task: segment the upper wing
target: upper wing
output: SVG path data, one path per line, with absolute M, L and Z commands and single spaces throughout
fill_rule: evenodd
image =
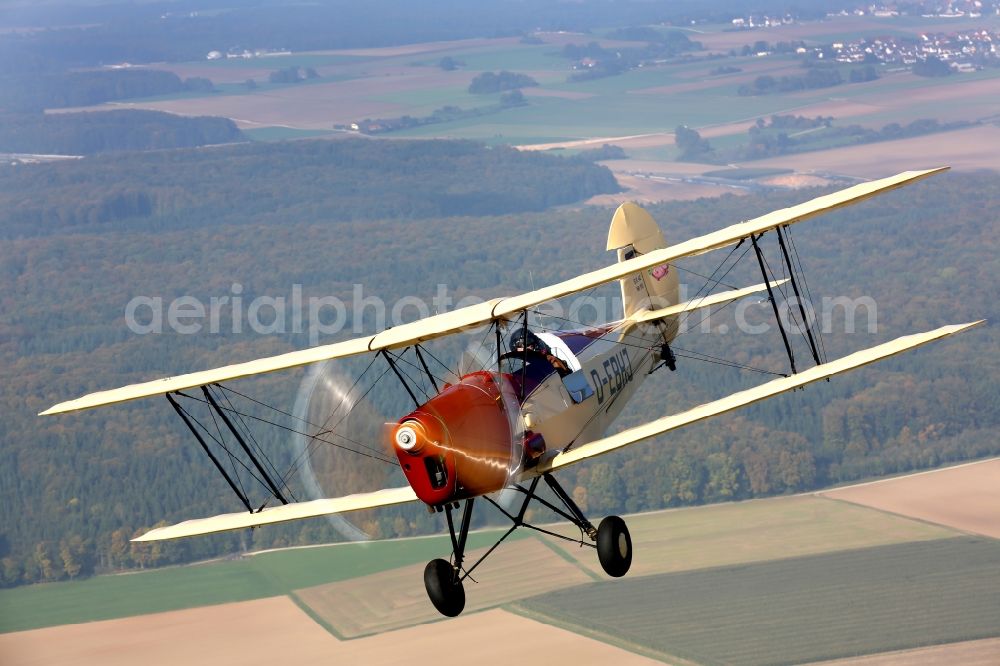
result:
M 981 324 L 984 320 L 976 322 L 946 326 L 928 332 L 901 337 L 894 340 L 809 369 L 788 377 L 779 378 L 764 384 L 694 408 L 684 412 L 664 417 L 604 438 L 544 457 L 535 468 L 528 471 L 528 476 L 546 473 L 623 447 L 711 417 L 725 413 L 825 378 L 851 370 L 947 336 L 952 335 Z
M 247 528 L 319 516 L 394 505 L 419 500 L 412 488 L 408 487 L 385 489 L 373 492 L 355 494 L 337 498 L 321 499 L 267 508 L 255 513 L 242 512 L 186 521 L 178 524 L 153 529 L 132 541 L 156 541 L 208 534 L 235 529 Z
M 943 168 L 906 172 L 890 177 L 861 184 L 787 208 L 669 247 L 657 250 L 551 286 L 516 296 L 498 299 L 430 317 L 382 331 L 377 334 L 247 362 L 98 392 L 58 404 L 40 413 L 46 415 L 91 408 L 304 365 L 315 362 L 410 345 L 490 322 L 499 318 L 508 318 L 537 305 L 576 292 L 592 288 L 683 257 L 696 255 L 733 244 L 751 235 L 804 220 L 829 211 L 917 181 L 948 169 Z

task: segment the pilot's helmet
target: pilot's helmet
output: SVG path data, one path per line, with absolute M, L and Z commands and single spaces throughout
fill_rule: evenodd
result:
M 546 348 L 545 344 L 533 333 L 522 326 L 512 334 L 509 341 L 510 349 L 517 351 L 526 349 L 531 351 L 544 352 Z

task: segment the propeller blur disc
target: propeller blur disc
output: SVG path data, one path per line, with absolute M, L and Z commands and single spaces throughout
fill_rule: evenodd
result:
M 312 365 L 299 385 L 293 411 L 299 429 L 309 434 L 292 433 L 292 446 L 294 458 L 301 461 L 298 469 L 302 484 L 311 499 L 334 497 L 384 488 L 393 467 L 378 458 L 392 458 L 381 444 L 380 427 L 386 419 L 365 399 L 359 397 L 360 390 L 351 379 L 334 371 L 333 364 L 327 362 Z M 326 520 L 346 539 L 354 541 L 370 539 L 371 535 L 343 515 L 328 515 Z

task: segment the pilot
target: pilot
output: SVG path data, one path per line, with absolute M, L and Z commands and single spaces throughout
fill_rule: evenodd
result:
M 519 327 L 511 336 L 509 342 L 510 349 L 514 352 L 532 352 L 544 356 L 553 368 L 562 376 L 566 376 L 571 372 L 566 363 L 561 359 L 554 355 L 549 347 L 540 338 L 525 327 Z

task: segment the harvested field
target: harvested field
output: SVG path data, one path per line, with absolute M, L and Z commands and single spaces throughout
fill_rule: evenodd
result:
M 421 581 L 425 564 L 421 563 L 370 576 L 297 590 L 295 595 L 311 612 L 344 638 L 353 638 L 392 630 L 440 619 L 440 615 L 428 601 Z M 581 567 L 559 556 L 538 539 L 530 538 L 507 544 L 493 553 L 474 574 L 479 583 L 466 581 L 467 602 L 466 612 L 484 609 L 540 593 L 588 582 L 593 579 Z M 470 564 L 484 553 L 484 548 L 466 554 Z
M 352 641 L 340 641 L 316 623 L 287 597 L 266 599 L 116 620 L 66 626 L 0 635 L 0 660 L 12 666 L 71 664 L 75 666 L 110 666 L 141 663 L 145 666 L 171 666 L 184 663 L 238 663 L 243 665 L 286 663 L 292 654 L 296 664 L 360 663 L 373 666 L 412 663 L 504 665 L 528 655 L 540 662 L 609 663 L 642 666 L 657 662 L 595 640 L 501 610 L 465 615 L 456 619 Z M 497 637 L 516 637 L 516 640 L 497 642 Z
M 630 574 L 641 576 L 795 557 L 899 543 L 941 539 L 955 536 L 953 531 L 862 507 L 809 496 L 790 497 L 721 504 L 636 515 L 627 519 L 635 546 L 634 558 Z M 562 546 L 568 555 L 596 572 L 601 571 L 594 553 L 569 546 Z
M 672 655 L 706 664 L 757 664 L 798 663 L 911 648 L 917 646 L 993 637 L 1000 632 L 1000 543 L 989 539 L 962 537 L 925 542 L 909 543 L 755 564 L 682 573 L 621 579 L 554 592 L 519 603 L 528 613 L 646 647 L 666 657 Z
M 824 496 L 948 526 L 959 530 L 1000 538 L 1000 458 L 912 475 L 823 492 Z
M 337 654 L 338 641 L 312 620 L 286 596 L 90 623 L 69 625 L 0 635 L 0 660 L 9 666 L 63 664 L 79 666 L 106 666 L 142 664 L 146 666 L 216 663 L 267 664 L 284 663 L 293 652 L 297 663 L 329 663 L 329 657 Z
M 445 72 L 432 68 L 421 67 L 387 71 L 383 75 L 339 81 L 293 85 L 245 95 L 224 95 L 151 101 L 109 103 L 104 105 L 59 110 L 63 112 L 117 108 L 153 109 L 187 116 L 210 115 L 230 118 L 242 127 L 278 126 L 300 129 L 331 129 L 333 124 L 345 124 L 365 118 L 387 117 L 422 113 L 423 106 L 418 98 L 410 105 L 385 100 L 399 95 L 400 91 L 411 91 L 419 97 L 420 91 L 454 87 L 462 92 L 476 73 L 472 72 Z
M 953 664 L 961 664 L 965 666 L 992 666 L 1000 662 L 1000 638 L 975 640 L 928 647 L 817 663 L 812 666 L 949 666 Z
M 1000 152 L 994 147 L 1000 144 L 1000 128 L 993 126 L 981 126 L 899 140 L 875 143 L 779 157 L 742 163 L 743 166 L 782 167 L 805 173 L 840 174 L 864 178 L 875 178 L 906 170 L 948 165 L 958 170 L 970 170 L 983 169 L 1000 170 Z
M 85 110 L 105 110 L 111 108 L 151 109 L 186 116 L 212 115 L 230 118 L 240 127 L 252 128 L 277 126 L 298 129 L 331 129 L 333 124 L 352 122 L 360 118 L 399 115 L 401 107 L 392 103 L 344 97 L 336 83 L 289 88 L 269 94 L 239 95 L 129 103 L 121 102 L 79 109 L 66 109 L 67 112 Z
M 805 103 L 794 108 L 795 114 L 806 116 L 825 115 L 841 119 L 841 125 L 848 118 L 856 119 L 858 123 L 872 127 L 880 127 L 891 122 L 905 124 L 919 118 L 932 118 L 943 122 L 960 120 L 973 121 L 996 116 L 996 100 L 1000 94 L 1000 79 L 993 71 L 951 77 L 941 80 L 930 80 L 907 73 L 895 73 L 874 81 L 830 90 L 834 95 L 827 100 L 816 102 L 815 91 L 794 93 L 784 97 L 791 107 L 798 99 Z
M 342 663 L 372 666 L 394 666 L 401 663 L 465 666 L 470 663 L 486 666 L 506 666 L 512 663 L 544 663 L 651 665 L 658 662 L 573 632 L 538 622 L 498 609 L 463 615 L 457 618 L 340 643 L 336 655 Z

